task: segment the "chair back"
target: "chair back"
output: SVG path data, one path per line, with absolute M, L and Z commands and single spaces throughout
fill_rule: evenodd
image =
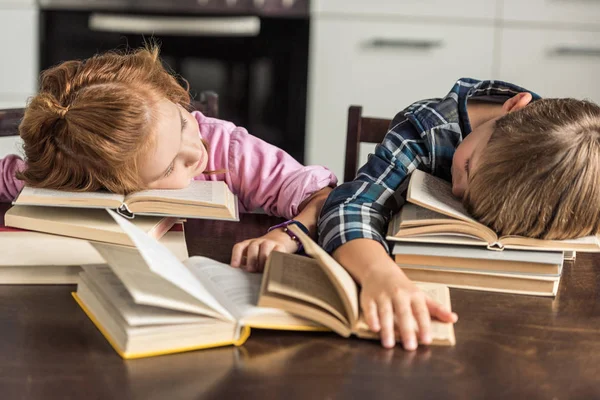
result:
M 348 114 L 348 119 L 346 145 L 344 176 L 344 181 L 347 182 L 355 178 L 358 168 L 360 143 L 381 143 L 388 131 L 391 120 L 379 118 L 367 117 L 362 117 L 362 107 L 353 105 L 349 107 Z

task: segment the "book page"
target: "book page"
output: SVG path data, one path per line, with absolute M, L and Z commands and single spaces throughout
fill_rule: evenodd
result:
M 452 195 L 452 191 L 451 184 L 439 178 L 417 169 L 411 175 L 407 197 L 407 201 L 438 212 L 450 217 L 471 222 L 475 224 L 480 225 L 477 221 L 470 217 L 459 199 Z
M 344 307 L 344 313 L 349 319 L 351 326 L 359 316 L 358 296 L 358 289 L 356 284 L 348 272 L 298 227 L 292 224 L 287 227 L 299 238 L 305 249 L 306 253 L 317 260 L 336 289 Z
M 234 316 L 236 320 L 240 320 L 243 316 L 256 311 L 261 282 L 262 278 L 262 274 L 256 273 L 249 273 L 242 270 L 206 257 L 194 256 L 185 262 L 186 265 L 197 280 L 203 283 L 203 284 L 215 299 L 226 308 Z
M 224 182 L 206 181 L 192 181 L 189 186 L 183 189 L 167 190 L 155 189 L 157 190 L 146 190 L 130 194 L 126 197 L 125 202 L 128 204 L 143 200 L 170 201 L 177 203 L 187 203 L 191 204 L 195 203 L 207 205 L 221 205 L 228 204 L 228 198 L 227 193 L 229 190 Z
M 233 320 L 233 317 L 219 302 L 214 299 L 202 284 L 194 276 L 169 250 L 156 240 L 150 237 L 133 224 L 111 210 L 107 210 L 113 217 L 121 227 L 125 233 L 127 233 L 139 251 L 149 269 L 155 274 L 161 277 L 179 288 L 202 302 L 210 308 L 227 317 Z
M 136 304 L 152 306 L 210 316 L 216 318 L 231 320 L 231 317 L 225 317 L 202 301 L 151 271 L 137 249 L 101 243 L 93 243 L 93 245 L 125 287 Z
M 121 205 L 124 199 L 123 195 L 106 192 L 73 192 L 39 188 L 34 188 L 25 186 L 19 195 L 14 204 L 33 205 L 84 206 L 108 207 L 115 208 Z
M 392 218 L 394 229 L 391 233 L 393 235 L 395 234 L 404 227 L 408 227 L 441 224 L 446 223 L 449 221 L 456 223 L 460 222 L 455 219 L 429 209 L 411 203 L 407 203 L 402 208 L 395 218 Z
M 84 271 L 81 275 L 81 279 L 87 282 L 88 287 L 102 291 L 104 297 L 114 305 L 129 326 L 158 325 L 168 325 L 190 323 L 197 322 L 206 318 L 197 315 L 156 307 L 137 304 L 127 289 L 122 282 L 112 270 L 105 265 L 84 266 Z
M 348 318 L 345 314 L 344 306 L 335 288 L 324 271 L 317 261 L 311 258 L 277 252 L 273 252 L 271 256 L 269 277 L 266 288 L 268 292 L 275 293 L 307 302 L 318 306 L 328 311 L 344 323 L 348 323 Z

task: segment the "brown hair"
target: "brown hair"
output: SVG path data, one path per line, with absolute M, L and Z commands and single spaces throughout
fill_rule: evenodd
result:
M 496 121 L 495 129 L 475 171 L 471 176 L 464 202 L 469 212 L 483 223 L 502 235 L 517 235 L 545 239 L 567 239 L 600 233 L 600 107 L 592 102 L 569 99 L 543 99 L 533 102 L 520 110 L 506 115 Z
M 19 130 L 24 143 L 27 168 L 16 176 L 30 186 L 75 191 L 92 191 L 104 189 L 117 193 L 126 193 L 143 188 L 139 176 L 139 159 L 152 144 L 153 108 L 164 97 L 189 109 L 190 97 L 187 88 L 183 88 L 171 74 L 165 70 L 159 58 L 158 46 L 151 46 L 130 53 L 110 52 L 94 56 L 84 61 L 68 61 L 47 70 L 41 74 L 40 91 L 29 103 Z

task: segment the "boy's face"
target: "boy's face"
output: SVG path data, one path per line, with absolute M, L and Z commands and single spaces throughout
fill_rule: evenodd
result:
M 162 99 L 158 104 L 155 119 L 156 121 L 153 146 L 142 159 L 140 175 L 147 188 L 152 189 L 178 189 L 187 187 L 191 181 L 205 170 L 208 159 L 208 153 L 200 138 L 198 125 L 194 117 L 185 109 L 166 99 Z
M 485 149 L 494 130 L 495 122 L 499 117 L 488 121 L 480 125 L 469 134 L 461 143 L 457 148 L 454 154 L 451 167 L 452 181 L 452 192 L 454 196 L 462 199 L 468 187 L 469 177 L 477 168 L 482 151 Z
M 494 131 L 496 121 L 500 118 L 508 113 L 520 110 L 532 101 L 532 94 L 525 92 L 516 95 L 504 102 L 496 115 L 477 125 L 472 131 L 460 144 L 455 151 L 452 162 L 451 170 L 452 178 L 452 192 L 454 196 L 462 199 L 468 188 L 470 175 L 475 172 L 479 165 L 479 160 L 489 141 Z M 477 111 L 469 109 L 469 117 L 472 122 L 482 116 L 476 112 Z

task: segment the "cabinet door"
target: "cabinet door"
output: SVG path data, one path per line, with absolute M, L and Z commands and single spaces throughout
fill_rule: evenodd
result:
M 491 77 L 493 53 L 493 26 L 464 27 L 452 25 L 398 22 L 354 21 L 345 21 L 317 18 L 311 25 L 311 56 L 309 70 L 309 94 L 306 154 L 307 162 L 329 166 L 338 177 L 342 177 L 345 152 L 346 125 L 348 105 L 363 105 L 363 115 L 390 118 L 410 104 L 420 99 L 445 96 L 458 78 L 467 77 L 485 79 Z
M 0 108 L 24 107 L 28 97 L 35 93 L 36 89 L 38 70 L 37 54 L 38 48 L 37 32 L 38 16 L 37 11 L 33 7 L 28 9 L 13 7 L 7 3 L 0 3 L 0 54 L 2 61 L 0 65 Z
M 596 32 L 545 30 L 540 29 L 502 28 L 499 70 L 499 78 L 513 82 L 537 92 L 544 97 L 564 97 L 587 98 L 600 103 L 600 80 L 597 75 L 600 70 L 600 33 Z
M 596 0 L 529 0 L 525 1 L 521 0 L 503 0 L 502 15 L 502 19 L 510 21 L 523 21 L 577 24 L 577 25 L 588 24 L 600 25 L 600 2 Z
M 378 15 L 382 16 L 399 15 L 414 17 L 430 17 L 472 19 L 476 18 L 483 19 L 491 19 L 495 17 L 498 0 L 401 0 L 368 0 L 312 0 L 311 5 L 311 10 L 314 15 L 328 14 L 364 16 L 369 15 Z

